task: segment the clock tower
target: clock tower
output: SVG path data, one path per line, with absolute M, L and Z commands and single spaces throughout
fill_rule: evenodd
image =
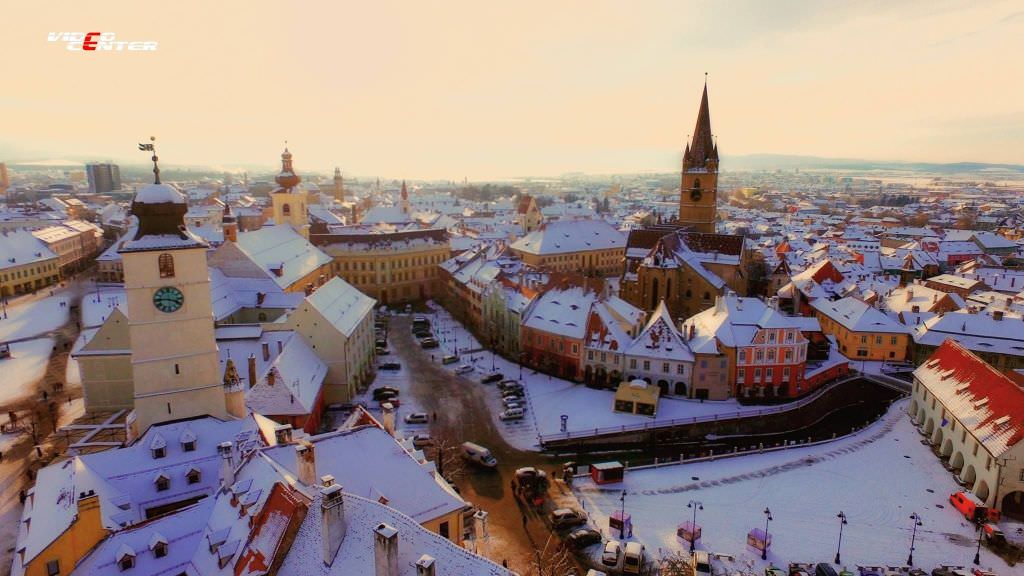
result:
M 308 199 L 306 191 L 300 187 L 301 177 L 295 173 L 292 162 L 292 155 L 286 147 L 281 156 L 282 164 L 281 172 L 274 178 L 279 187 L 271 193 L 275 225 L 281 226 L 288 225 L 307 238 L 309 237 L 308 204 Z
M 154 153 L 155 183 L 142 188 L 134 197 L 131 210 L 139 221 L 134 236 L 122 243 L 119 249 L 123 262 L 128 311 L 133 379 L 134 410 L 129 419 L 129 438 L 136 438 L 156 423 L 204 415 L 227 418 L 225 395 L 219 371 L 218 349 L 215 338 L 210 286 L 206 256 L 208 245 L 186 229 L 183 220 L 188 206 L 183 195 L 171 186 L 161 183 Z
M 717 214 L 717 182 L 719 159 L 717 146 L 712 137 L 708 100 L 707 85 L 705 81 L 702 98 L 692 142 L 688 143 L 683 158 L 680 191 L 679 223 L 684 225 L 692 231 L 704 233 L 714 233 Z

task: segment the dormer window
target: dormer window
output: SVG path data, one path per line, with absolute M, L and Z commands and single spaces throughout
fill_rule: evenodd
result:
M 135 553 L 133 549 L 126 545 L 122 545 L 118 551 L 116 559 L 119 570 L 124 571 L 133 568 L 135 565 Z
M 155 483 L 157 491 L 165 491 L 169 490 L 170 484 L 170 478 L 163 474 L 161 474 L 155 479 Z
M 200 482 L 201 478 L 201 472 L 197 469 L 193 467 L 186 475 L 187 480 L 188 484 L 196 484 Z
M 161 278 L 171 278 L 175 276 L 174 259 L 172 254 L 164 253 L 158 257 L 158 262 L 159 274 Z
M 154 556 L 158 559 L 167 555 L 167 544 L 162 542 L 156 544 L 153 549 Z
M 182 442 L 182 447 L 183 451 L 188 452 L 195 451 L 196 446 L 196 442 L 193 440 L 190 441 Z
M 166 457 L 166 447 L 160 447 L 158 448 L 152 448 L 152 455 L 154 459 L 158 459 Z

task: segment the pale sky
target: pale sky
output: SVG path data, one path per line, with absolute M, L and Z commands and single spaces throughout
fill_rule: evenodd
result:
M 971 161 L 1024 163 L 1024 5 L 1019 1 L 729 1 L 347 2 L 333 1 L 279 2 L 222 0 L 158 2 L 111 0 L 29 2 L 8 0 L 0 10 L 0 50 L 3 74 L 0 95 L 0 160 L 75 157 L 143 162 L 135 142 L 156 134 L 162 160 L 170 164 L 274 165 L 287 138 L 299 172 L 328 170 L 337 165 L 349 174 L 386 177 L 472 179 L 581 172 L 675 171 L 687 135 L 693 131 L 704 75 L 708 71 L 712 124 L 723 155 L 767 153 L 911 161 Z M 73 52 L 47 40 L 48 32 L 115 32 L 121 40 L 157 40 L 157 52 Z

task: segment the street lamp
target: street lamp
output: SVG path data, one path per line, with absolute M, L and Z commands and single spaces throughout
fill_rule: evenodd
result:
M 764 513 L 766 517 L 765 538 L 763 543 L 762 554 L 762 560 L 767 560 L 767 551 L 769 540 L 769 522 L 773 520 L 769 507 L 765 507 Z
M 922 526 L 923 524 L 920 515 L 916 513 L 911 514 L 910 518 L 913 522 L 912 529 L 912 537 L 910 549 L 907 562 L 908 566 L 913 566 L 913 553 L 915 545 L 917 527 Z
M 620 539 L 624 538 L 625 523 L 624 502 L 626 496 L 626 492 L 627 491 L 623 490 L 620 496 L 620 501 L 621 505 L 620 512 Z
M 978 532 L 978 542 L 975 556 L 972 562 L 976 565 L 980 565 L 980 549 L 982 544 L 982 540 L 984 532 L 983 527 L 983 523 L 980 521 L 977 522 Z
M 696 514 L 698 509 L 703 510 L 702 502 L 693 500 L 690 500 L 687 506 L 688 508 L 692 508 L 693 512 L 691 528 L 690 550 L 691 556 L 695 549 L 696 529 Z
M 841 521 L 840 524 L 839 538 L 837 547 L 837 551 L 834 562 L 836 565 L 840 564 L 840 554 L 842 538 L 843 526 L 847 524 L 847 518 L 844 512 L 840 511 L 837 516 Z

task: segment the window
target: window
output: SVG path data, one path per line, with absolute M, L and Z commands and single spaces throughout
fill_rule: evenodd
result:
M 986 462 L 986 467 L 985 465 L 986 470 L 990 470 L 991 468 L 992 460 L 991 456 L 988 456 Z
M 646 360 L 644 360 L 643 363 L 643 370 L 648 371 L 650 370 L 650 361 Z
M 792 350 L 787 349 L 785 352 L 785 361 L 788 362 L 792 361 L 793 356 L 792 351 Z
M 162 458 L 166 456 L 166 448 L 162 447 L 157 448 L 152 448 L 152 455 L 154 459 L 158 459 Z
M 118 561 L 118 565 L 121 571 L 127 570 L 134 567 L 134 557 L 128 554 L 126 554 Z
M 740 350 L 738 357 L 739 362 L 741 363 L 745 363 L 746 361 L 746 351 L 744 350 Z
M 283 215 L 288 216 L 292 213 L 291 212 L 290 204 L 286 203 L 285 202 L 282 206 L 282 211 Z
M 193 439 L 188 441 L 182 442 L 182 447 L 183 451 L 188 452 L 195 451 L 196 443 Z
M 47 576 L 56 576 L 60 574 L 60 569 L 59 560 L 52 560 L 46 563 Z M 1024 479 L 1024 472 L 1022 472 L 1022 479 Z
M 637 361 L 634 357 L 634 359 L 630 359 L 629 369 L 636 369 L 637 367 Z
M 168 546 L 166 542 L 157 542 L 153 547 L 153 552 L 155 557 L 159 558 L 167 556 L 167 546 Z
M 439 534 L 444 538 L 449 538 L 449 522 L 445 521 L 440 524 L 439 529 Z
M 766 379 L 770 381 L 773 380 L 773 368 L 770 367 L 766 369 Z
M 592 350 L 588 350 L 587 353 L 587 359 L 591 361 L 595 360 L 594 359 L 594 351 Z
M 193 469 L 188 472 L 186 476 L 188 484 L 195 484 L 199 483 L 201 479 L 201 475 L 200 471 L 196 469 Z
M 700 367 L 703 369 L 705 369 L 708 367 L 708 363 L 706 359 L 702 359 L 700 363 Z
M 685 375 L 685 364 L 679 363 L 681 364 L 677 364 L 677 368 L 676 373 L 679 375 Z
M 155 481 L 157 491 L 167 491 L 169 488 L 169 479 L 165 476 L 159 476 Z
M 861 338 L 861 344 L 867 344 L 867 337 L 866 335 L 862 335 Z
M 776 340 L 776 334 L 774 331 L 770 331 L 768 335 L 768 341 L 773 344 Z
M 163 253 L 158 258 L 159 277 L 164 278 L 170 278 L 175 276 L 174 259 L 172 255 L 168 253 Z
M 791 373 L 789 367 L 784 367 L 783 370 L 783 377 L 784 381 L 788 382 L 790 378 Z
M 977 456 L 979 445 L 976 441 L 973 448 L 973 456 Z
M 892 336 L 890 339 L 890 344 L 892 345 L 896 345 L 897 343 L 897 338 L 896 336 Z

